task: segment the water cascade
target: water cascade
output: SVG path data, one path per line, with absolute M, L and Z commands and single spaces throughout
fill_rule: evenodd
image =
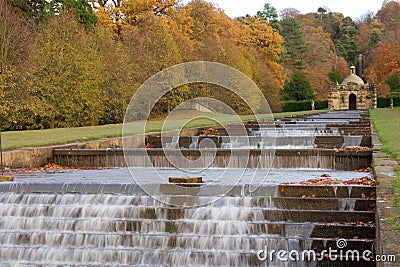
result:
M 146 195 L 102 194 L 9 193 L 1 193 L 0 198 L 0 252 L 2 263 L 11 265 L 25 263 L 43 265 L 58 263 L 65 265 L 105 266 L 116 264 L 162 265 L 169 262 L 182 266 L 196 265 L 201 266 L 251 266 L 257 264 L 256 250 L 267 248 L 276 250 L 290 248 L 301 251 L 310 246 L 310 242 L 306 242 L 311 236 L 313 225 L 309 223 L 285 223 L 286 234 L 269 233 L 265 210 L 275 210 L 271 197 L 256 198 L 235 196 L 222 198 L 207 206 L 189 209 L 174 208 L 161 203 Z M 313 266 L 312 265 L 289 265 L 292 266 Z M 275 266 L 290 266 L 283 264 Z
M 0 183 L 0 266 L 272 266 L 284 267 L 345 266 L 375 266 L 373 262 L 366 261 L 351 263 L 345 260 L 332 262 L 323 257 L 318 261 L 311 260 L 281 261 L 275 254 L 260 261 L 260 251 L 267 253 L 280 250 L 300 254 L 311 249 L 318 255 L 328 248 L 337 248 L 338 237 L 348 240 L 346 250 L 374 250 L 375 228 L 375 214 L 372 208 L 376 202 L 372 197 L 376 189 L 372 186 L 339 184 L 303 184 L 304 180 L 326 178 L 345 180 L 362 177 L 368 174 L 353 171 L 371 166 L 371 151 L 356 151 L 336 149 L 342 147 L 316 148 L 316 138 L 343 138 L 345 146 L 359 146 L 369 130 L 369 125 L 366 121 L 367 112 L 353 111 L 348 112 L 331 112 L 299 118 L 284 118 L 276 121 L 277 128 L 272 131 L 265 126 L 249 123 L 247 130 L 248 136 L 210 136 L 208 142 L 204 141 L 204 136 L 172 136 L 165 145 L 169 153 L 180 153 L 190 160 L 196 160 L 201 155 L 207 163 L 215 157 L 212 167 L 195 175 L 202 175 L 204 183 L 213 187 L 196 185 L 190 193 L 183 194 L 176 190 L 175 185 L 167 183 L 168 177 L 180 175 L 180 170 L 172 167 L 160 148 L 149 149 L 135 148 L 125 151 L 135 156 L 128 158 L 136 173 L 140 172 L 142 167 L 159 167 L 167 182 L 157 184 L 149 178 L 149 185 L 159 201 L 143 192 L 139 185 L 135 184 L 125 168 L 102 170 L 77 170 L 16 176 L 16 181 L 9 183 Z M 124 156 L 121 149 L 83 150 L 66 149 L 54 151 L 55 161 L 61 164 L 72 166 L 99 166 L 122 167 Z M 239 152 L 245 148 L 249 154 L 249 166 L 239 181 L 218 181 L 219 174 L 225 170 L 227 158 L 237 152 L 233 159 L 236 163 L 244 160 Z M 266 179 L 257 190 L 251 190 L 252 177 L 261 160 L 259 154 L 275 148 L 273 168 Z M 216 146 L 210 148 L 209 140 L 219 140 Z M 144 166 L 148 155 L 151 159 L 152 166 Z M 234 174 L 234 166 L 229 171 Z
M 346 147 L 359 147 L 361 143 L 362 139 L 362 136 L 358 135 L 351 136 L 349 135 L 345 135 L 344 138 L 344 142 L 343 146 Z

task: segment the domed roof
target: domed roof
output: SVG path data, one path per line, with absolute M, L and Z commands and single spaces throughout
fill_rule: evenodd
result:
M 351 82 L 351 83 L 355 83 L 359 85 L 363 85 L 365 84 L 363 80 L 358 76 L 355 73 L 355 67 L 353 66 L 351 66 L 351 74 L 344 79 L 342 83 L 342 85 L 346 85 Z
M 360 85 L 364 85 L 364 81 L 358 76 L 354 74 L 353 74 L 351 75 L 350 75 L 344 79 L 342 83 L 343 85 L 347 85 L 350 82 L 355 83 Z

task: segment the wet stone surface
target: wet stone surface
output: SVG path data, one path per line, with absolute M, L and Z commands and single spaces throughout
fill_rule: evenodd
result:
M 342 250 L 375 251 L 375 214 L 376 198 L 374 182 L 371 172 L 366 172 L 373 151 L 357 148 L 361 144 L 368 144 L 370 139 L 368 111 L 334 112 L 296 118 L 277 119 L 281 135 L 279 147 L 293 149 L 288 154 L 297 156 L 286 159 L 287 163 L 298 161 L 306 167 L 316 158 L 304 160 L 307 153 L 314 153 L 316 136 L 323 136 L 317 143 L 328 148 L 328 153 L 343 155 L 343 161 L 355 162 L 354 154 L 363 154 L 369 161 L 362 161 L 361 171 L 346 171 L 333 168 L 321 169 L 321 164 L 313 164 L 314 169 L 296 168 L 279 168 L 257 172 L 264 181 L 255 191 L 250 189 L 255 170 L 250 168 L 239 174 L 233 169 L 228 170 L 233 175 L 218 179 L 226 170 L 222 168 L 210 168 L 204 171 L 190 170 L 190 175 L 194 177 L 202 176 L 204 185 L 183 191 L 168 182 L 169 177 L 188 176 L 188 172 L 175 169 L 158 169 L 158 179 L 151 175 L 146 178 L 147 169 L 137 168 L 114 168 L 95 170 L 66 169 L 58 168 L 14 173 L 15 182 L 0 184 L 0 265 L 81 266 L 283 266 L 287 267 L 326 266 L 375 266 L 374 262 L 358 258 L 352 261 L 346 259 L 330 261 L 324 251 L 328 249 Z M 302 260 L 285 262 L 274 257 L 266 261 L 259 261 L 258 252 L 263 249 L 300 253 L 311 250 L 320 256 L 320 260 Z M 248 122 L 247 132 L 255 137 L 269 133 L 260 125 Z M 225 145 L 240 149 L 240 137 L 232 144 L 225 138 Z M 142 176 L 140 187 L 132 177 L 130 173 Z M 143 192 L 142 187 L 156 194 L 157 199 Z M 269 145 L 261 142 L 256 145 L 257 149 L 263 149 Z M 224 131 L 209 130 L 206 134 L 220 134 Z M 295 151 L 305 147 L 314 152 Z M 190 146 L 192 139 L 186 138 L 184 143 Z M 339 237 L 345 241 L 345 246 L 338 242 Z M 327 140 L 327 136 L 333 136 L 335 140 Z M 222 146 L 223 140 L 216 136 Z

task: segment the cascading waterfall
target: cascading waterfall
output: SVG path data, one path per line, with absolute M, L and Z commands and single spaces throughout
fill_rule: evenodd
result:
M 333 195 L 323 200 L 327 210 L 316 202 L 320 198 L 318 185 L 311 191 L 303 192 L 302 186 L 276 186 L 284 182 L 298 182 L 310 178 L 318 179 L 322 173 L 314 169 L 321 169 L 342 180 L 355 177 L 355 173 L 344 173 L 337 177 L 335 172 L 329 172 L 336 167 L 334 155 L 322 156 L 323 150 L 314 151 L 315 135 L 339 135 L 339 128 L 328 128 L 328 124 L 347 124 L 361 120 L 359 113 L 349 113 L 352 119 L 344 119 L 340 112 L 333 113 L 314 115 L 302 120 L 278 121 L 281 127 L 273 131 L 261 127 L 251 131 L 253 135 L 248 137 L 238 136 L 222 137 L 222 148 L 218 152 L 222 155 L 216 165 L 221 167 L 233 150 L 245 147 L 261 150 L 275 144 L 277 158 L 268 178 L 270 184 L 264 183 L 260 190 L 250 193 L 251 170 L 244 174 L 241 181 L 224 198 L 219 197 L 232 185 L 231 181 L 215 181 L 215 176 L 225 169 L 210 169 L 201 174 L 205 183 L 214 182 L 213 187 L 196 187 L 193 195 L 175 195 L 170 183 L 155 184 L 160 202 L 145 194 L 137 184 L 132 184 L 130 178 L 121 183 L 124 175 L 113 169 L 114 179 L 106 170 L 93 174 L 83 171 L 75 179 L 72 175 L 64 181 L 62 175 L 50 182 L 47 177 L 23 178 L 27 181 L 0 184 L 0 266 L 201 266 L 254 266 L 303 267 L 316 266 L 318 262 L 296 261 L 280 261 L 276 258 L 265 262 L 257 259 L 257 251 L 266 249 L 300 252 L 321 247 L 332 246 L 337 235 L 334 231 L 327 233 L 324 223 L 339 220 L 339 231 L 345 230 L 351 234 L 346 237 L 354 240 L 353 225 L 345 224 L 359 213 L 359 209 L 366 206 L 369 211 L 367 200 L 359 198 L 361 189 L 348 186 L 348 191 L 337 184 L 325 189 Z M 147 149 L 138 149 L 131 166 L 146 166 Z M 154 149 L 150 156 L 156 166 L 170 167 L 168 160 L 159 155 L 160 150 Z M 200 145 L 199 138 L 191 138 L 191 147 L 186 154 L 188 159 L 197 159 L 199 154 L 194 151 Z M 214 157 L 213 150 L 206 147 L 201 151 L 206 163 Z M 345 145 L 359 145 L 362 137 L 345 137 Z M 174 137 L 167 147 L 173 152 L 179 148 L 179 137 Z M 257 166 L 258 154 L 254 153 L 250 155 L 251 166 Z M 369 212 L 365 212 L 365 217 L 355 220 L 368 223 L 372 220 Z M 302 170 L 285 170 L 293 167 L 313 169 L 312 173 Z M 311 149 L 285 151 L 280 148 L 307 148 Z M 180 175 L 163 170 L 164 177 Z M 82 183 L 82 176 L 92 179 L 86 183 Z M 198 206 L 197 208 L 182 208 L 186 204 Z M 367 241 L 361 240 L 356 244 L 369 245 Z M 298 190 L 303 193 L 290 194 L 291 190 Z M 361 227 L 360 233 L 365 233 L 368 227 Z M 233 158 L 238 162 L 243 159 L 239 155 Z M 330 197 L 339 198 L 334 202 Z M 163 202 L 178 205 L 170 206 Z
M 210 205 L 196 208 L 186 209 L 167 206 L 146 195 L 133 196 L 121 194 L 87 194 L 1 193 L 0 198 L 0 263 L 8 265 L 28 264 L 45 265 L 61 264 L 65 265 L 106 266 L 115 264 L 138 265 L 223 266 L 251 266 L 260 264 L 256 256 L 256 251 L 263 248 L 278 249 L 295 248 L 300 251 L 308 248 L 300 246 L 300 239 L 307 239 L 311 235 L 309 224 L 293 223 L 287 226 L 288 236 L 282 236 L 268 233 L 267 220 L 263 212 L 267 209 L 275 209 L 271 196 L 256 200 L 248 196 L 235 196 L 221 198 Z M 274 262 L 272 266 L 313 266 L 303 263 L 283 263 Z M 208 197 L 192 196 L 196 198 L 206 198 L 200 201 L 209 201 Z
M 362 140 L 362 136 L 357 135 L 353 136 L 347 135 L 349 136 L 344 136 L 344 142 L 343 146 L 346 147 L 356 147 L 360 146 Z

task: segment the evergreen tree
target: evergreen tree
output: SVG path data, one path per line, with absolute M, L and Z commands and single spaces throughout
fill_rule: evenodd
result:
M 280 26 L 278 20 L 278 14 L 276 8 L 271 5 L 272 4 L 266 3 L 263 10 L 257 12 L 257 17 L 260 19 L 267 20 L 270 26 L 278 30 L 280 29 Z
M 18 13 L 22 16 L 26 18 L 32 19 L 32 18 L 40 21 L 43 20 L 48 19 L 50 15 L 54 14 L 54 5 L 53 1 L 39 0 L 10 0 L 10 2 Z
M 400 93 L 400 77 L 398 72 L 395 72 L 385 78 L 387 79 L 384 81 L 389 85 L 390 89 L 390 94 L 393 95 L 399 95 Z
M 283 60 L 287 65 L 289 69 L 301 70 L 305 68 L 304 55 L 307 50 L 307 46 L 304 37 L 304 32 L 302 29 L 301 23 L 295 18 L 286 18 L 280 22 L 281 28 L 280 33 L 283 37 L 285 39 L 284 46 L 285 51 L 283 55 Z
M 82 23 L 87 28 L 92 28 L 96 23 L 98 19 L 91 6 L 88 1 L 84 0 L 10 0 L 11 4 L 13 5 L 17 12 L 21 14 L 24 17 L 37 20 L 38 21 L 43 21 L 48 19 L 54 15 L 59 14 L 62 8 L 68 8 L 74 11 L 80 23 Z
M 294 101 L 309 100 L 314 99 L 314 94 L 311 85 L 303 71 L 296 71 L 291 75 L 290 80 L 286 79 L 284 86 L 283 94 L 284 96 L 284 100 L 290 101 L 290 100 Z
M 320 14 L 320 19 L 322 20 L 324 15 L 328 12 L 327 11 L 325 8 L 321 7 L 319 7 L 317 11 L 318 14 Z
M 63 4 L 67 7 L 72 9 L 75 13 L 80 23 L 81 23 L 87 28 L 91 28 L 97 23 L 98 19 L 96 15 L 94 13 L 92 8 L 86 0 L 61 0 L 62 5 Z
M 328 74 L 329 79 L 333 82 L 337 83 L 341 83 L 344 79 L 344 77 L 336 68 L 332 67 L 331 71 Z
M 336 44 L 337 48 L 339 52 L 339 55 L 343 56 L 349 64 L 354 64 L 356 57 L 358 54 L 356 43 L 355 39 L 356 39 L 358 32 L 358 31 L 354 23 L 350 17 L 345 17 L 343 20 L 343 26 L 340 30 L 339 37 Z
M 380 41 L 382 36 L 381 32 L 377 31 L 379 30 L 374 29 L 371 34 L 370 38 L 369 45 L 370 48 L 374 46 Z

